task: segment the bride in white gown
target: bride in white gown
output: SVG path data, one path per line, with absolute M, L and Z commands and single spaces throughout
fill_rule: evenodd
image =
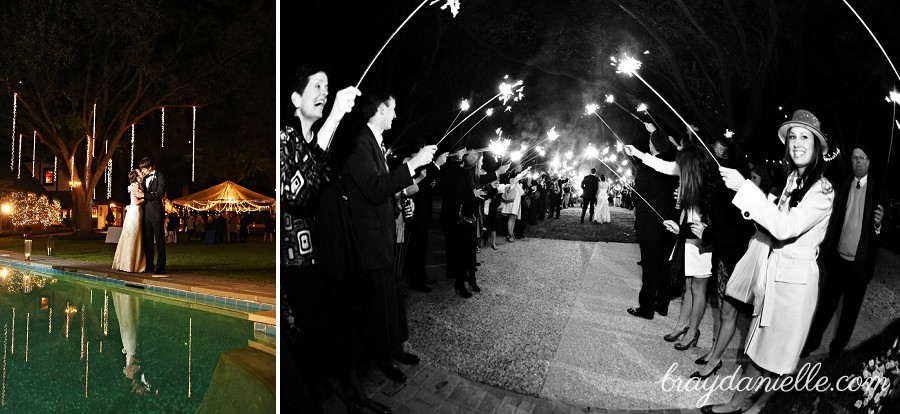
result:
M 597 200 L 597 207 L 594 215 L 593 220 L 602 224 L 611 222 L 610 211 L 608 199 L 608 192 L 610 185 L 606 179 L 605 175 L 601 175 L 600 180 L 598 183 Z
M 130 195 L 130 203 L 126 208 L 126 213 L 121 234 L 112 264 L 112 269 L 130 272 L 144 272 L 146 265 L 146 259 L 143 253 L 142 242 L 142 212 L 141 205 L 145 202 L 143 198 L 143 192 L 141 187 L 142 175 L 139 170 L 134 170 L 129 173 L 130 184 L 128 188 Z

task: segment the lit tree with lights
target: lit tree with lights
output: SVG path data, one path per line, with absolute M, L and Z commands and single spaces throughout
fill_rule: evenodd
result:
M 18 100 L 20 131 L 35 130 L 40 143 L 46 146 L 72 178 L 73 219 L 77 235 L 88 237 L 91 229 L 91 210 L 94 192 L 115 152 L 130 144 L 130 127 L 148 117 L 158 123 L 161 108 L 201 106 L 230 90 L 226 80 L 248 63 L 241 60 L 260 42 L 271 41 L 252 32 L 268 19 L 267 6 L 232 0 L 210 0 L 195 2 L 132 0 L 109 2 L 102 0 L 49 0 L 43 1 L 13 0 L 0 3 L 2 46 L 0 50 L 0 81 Z
M 53 225 L 59 224 L 61 220 L 61 207 L 58 200 L 51 203 L 46 195 L 37 195 L 33 193 L 19 192 L 12 192 L 2 199 L 3 204 L 9 203 L 12 207 L 12 211 L 10 215 L 10 220 L 13 225 L 17 227 L 28 226 L 41 226 L 45 227 Z

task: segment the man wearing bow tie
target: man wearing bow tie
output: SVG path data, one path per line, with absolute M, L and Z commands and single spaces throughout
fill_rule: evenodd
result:
M 166 192 L 164 175 L 155 169 L 155 165 L 150 157 L 144 157 L 138 164 L 143 175 L 144 198 L 147 202 L 144 205 L 142 236 L 144 252 L 147 260 L 147 266 L 144 273 L 154 273 L 154 277 L 164 277 L 166 263 L 165 240 L 165 212 L 162 200 Z M 158 259 L 154 265 L 154 240 Z

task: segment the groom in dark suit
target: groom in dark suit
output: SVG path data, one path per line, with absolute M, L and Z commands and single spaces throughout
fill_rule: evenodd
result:
M 584 177 L 581 183 L 581 187 L 583 191 L 582 198 L 583 199 L 582 208 L 581 223 L 584 223 L 585 214 L 587 211 L 589 205 L 590 209 L 589 220 L 593 220 L 595 205 L 597 201 L 597 195 L 599 180 L 596 175 L 596 169 L 592 168 L 589 175 Z
M 143 181 L 145 203 L 143 207 L 143 216 L 142 237 L 144 251 L 147 261 L 147 266 L 144 273 L 153 273 L 157 275 L 164 275 L 166 263 L 165 238 L 165 212 L 162 200 L 166 192 L 166 184 L 164 175 L 156 170 L 153 160 L 149 157 L 144 157 L 139 164 L 141 172 L 145 175 Z M 154 266 L 154 239 L 159 258 Z
M 367 124 L 349 144 L 349 151 L 343 173 L 346 196 L 348 200 L 352 226 L 358 242 L 362 263 L 371 287 L 371 301 L 364 306 L 366 336 L 372 345 L 372 354 L 375 363 L 391 380 L 400 381 L 405 379 L 403 372 L 394 364 L 393 359 L 408 365 L 417 363 L 420 358 L 404 351 L 402 344 L 408 338 L 405 304 L 400 293 L 400 275 L 395 270 L 395 249 L 397 245 L 396 222 L 399 212 L 395 195 L 412 184 L 415 170 L 432 162 L 436 146 L 427 146 L 414 155 L 409 162 L 392 171 L 388 170 L 382 134 L 391 128 L 395 114 L 396 103 L 394 97 L 386 93 L 373 93 L 364 97 L 363 115 L 367 120 Z

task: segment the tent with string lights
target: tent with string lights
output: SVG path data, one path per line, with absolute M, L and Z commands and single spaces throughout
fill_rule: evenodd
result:
M 173 200 L 174 204 L 183 206 L 188 209 L 200 211 L 229 211 L 242 212 L 268 210 L 275 204 L 275 199 L 255 192 L 230 181 L 226 181 L 222 183 L 201 191 Z

